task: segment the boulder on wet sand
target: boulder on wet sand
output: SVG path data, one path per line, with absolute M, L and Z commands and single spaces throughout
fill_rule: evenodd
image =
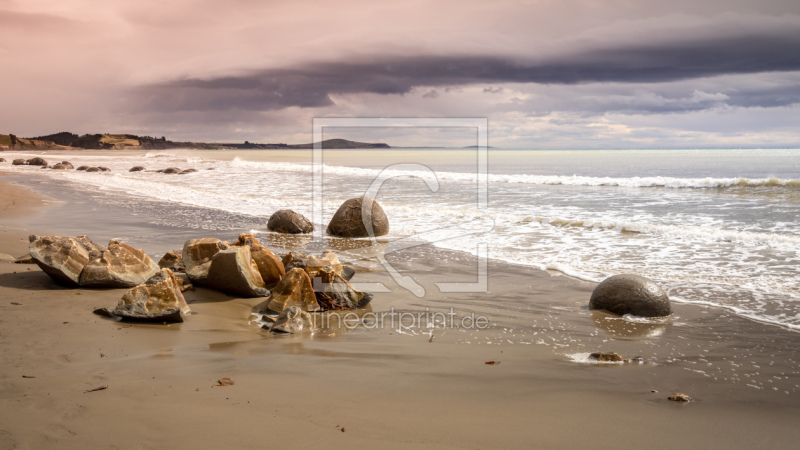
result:
M 168 251 L 159 261 L 157 265 L 161 268 L 168 268 L 175 272 L 185 272 L 185 265 L 182 256 L 182 250 L 176 249 Z
M 5 158 L 0 158 L 0 162 L 7 162 Z
M 373 236 L 380 236 L 388 234 L 389 230 L 389 222 L 381 206 L 375 201 L 366 197 L 350 199 L 343 203 L 334 215 L 327 228 L 327 233 L 334 236 L 343 237 L 367 237 L 371 235 L 364 223 L 371 224 Z M 366 222 L 364 218 L 362 211 L 366 211 Z
M 56 281 L 65 284 L 75 286 L 79 284 L 81 273 L 91 259 L 99 256 L 107 248 L 93 242 L 86 236 L 71 237 L 51 236 L 40 236 L 30 235 L 29 240 L 29 249 L 31 256 L 39 267 Z
M 269 295 L 257 266 L 251 256 L 250 248 L 246 246 L 239 246 L 223 250 L 214 255 L 209 266 L 207 275 L 204 279 L 192 280 L 196 284 L 243 297 L 261 297 Z
M 314 230 L 314 226 L 306 217 L 291 210 L 286 209 L 275 212 L 270 218 L 266 227 L 271 231 L 282 233 L 294 234 L 309 233 Z
M 185 270 L 188 277 L 193 283 L 202 284 L 204 280 L 208 277 L 208 273 L 212 259 L 218 252 L 229 249 L 229 245 L 225 242 L 215 238 L 201 238 L 186 241 L 181 254 L 185 266 Z
M 90 166 L 82 165 L 84 166 L 80 166 L 75 170 L 82 171 L 86 171 L 89 167 Z
M 26 161 L 23 159 L 14 159 L 12 163 L 12 165 L 16 165 L 14 166 L 21 165 L 27 165 Z
M 80 275 L 79 284 L 83 286 L 110 288 L 120 288 L 133 287 L 144 283 L 159 271 L 158 265 L 143 251 L 116 240 L 111 240 L 106 251 L 103 251 L 100 255 L 87 263 Z
M 89 167 L 85 169 L 87 173 L 88 172 L 101 172 L 101 169 L 97 167 Z
M 180 175 L 186 174 L 193 173 L 197 172 L 197 170 L 192 168 L 188 169 L 186 169 L 179 172 L 178 174 L 182 174 Z
M 128 171 L 131 172 L 136 172 L 145 170 L 145 167 L 141 166 L 134 166 Z
M 273 252 L 263 245 L 250 233 L 244 233 L 239 235 L 238 241 L 230 245 L 239 247 L 244 246 L 249 247 L 252 259 L 254 260 L 265 285 L 272 286 L 278 283 L 285 274 L 285 269 L 282 262 Z
M 654 282 L 641 276 L 627 274 L 623 275 L 616 275 L 608 278 L 599 284 L 592 293 L 589 305 L 590 309 L 604 310 L 614 314 L 622 316 L 627 314 L 642 317 L 664 317 L 672 313 L 670 301 L 666 293 Z
M 123 295 L 117 305 L 111 313 L 124 319 L 144 321 L 171 322 L 183 322 L 182 314 L 189 314 L 191 311 L 182 294 L 179 282 L 171 270 L 167 269 L 162 269 L 144 283 L 133 288 Z
M 323 310 L 346 310 L 360 308 L 364 308 L 373 298 L 372 294 L 361 292 L 357 290 L 346 280 L 338 273 L 333 270 L 329 267 L 325 266 L 316 273 L 320 281 L 313 285 L 315 289 L 315 295 L 318 303 Z
M 294 306 L 299 308 L 304 311 L 316 311 L 320 309 L 316 299 L 311 280 L 308 275 L 303 269 L 298 268 L 294 268 L 289 271 L 273 289 L 268 299 L 260 304 L 255 308 L 257 312 L 263 313 L 269 310 L 278 313 L 289 307 Z
M 98 169 L 103 172 L 108 172 L 112 170 L 108 168 L 103 166 L 99 166 Z
M 171 168 L 162 169 L 157 171 L 158 173 L 171 174 L 177 174 L 181 172 L 181 169 L 174 167 L 169 167 Z
M 26 162 L 27 165 L 36 166 L 46 166 L 48 165 L 47 161 L 40 157 L 33 157 L 35 158 L 28 159 Z
M 313 329 L 313 321 L 310 314 L 295 306 L 291 306 L 282 311 L 275 321 L 275 323 L 269 328 L 271 332 L 275 333 L 290 334 Z

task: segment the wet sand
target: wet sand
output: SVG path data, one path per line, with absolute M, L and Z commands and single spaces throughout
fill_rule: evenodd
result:
M 7 263 L 26 252 L 28 233 L 76 234 L 77 227 L 99 242 L 119 235 L 156 257 L 190 237 L 213 236 L 231 239 L 251 225 L 243 218 L 242 229 L 188 230 L 154 226 L 143 216 L 123 230 L 113 228 L 124 217 L 108 202 L 108 223 L 87 211 L 75 192 L 63 186 L 41 188 L 51 199 L 8 182 L 18 177 L 0 177 L 0 255 L 0 309 L 0 449 L 25 448 L 312 447 L 349 448 L 793 448 L 800 437 L 800 375 L 798 369 L 800 334 L 741 318 L 723 310 L 676 304 L 674 317 L 659 323 L 633 323 L 585 309 L 593 285 L 529 268 L 492 261 L 489 265 L 489 293 L 442 294 L 434 282 L 474 281 L 477 262 L 473 256 L 421 246 L 388 256 L 398 271 L 417 280 L 427 291 L 422 299 L 397 286 L 373 258 L 383 248 L 358 241 L 326 240 L 325 244 L 359 269 L 354 282 L 382 282 L 393 292 L 376 294 L 371 306 L 374 315 L 391 311 L 411 313 L 456 311 L 459 319 L 472 314 L 487 317 L 490 327 L 480 330 L 437 326 L 432 331 L 424 327 L 326 328 L 313 333 L 274 337 L 251 323 L 250 309 L 263 299 L 239 299 L 201 288 L 185 294 L 194 313 L 183 324 L 147 325 L 114 322 L 91 314 L 94 308 L 114 305 L 124 291 L 62 288 L 35 266 Z M 614 350 L 627 357 L 642 355 L 645 364 L 592 364 L 581 361 L 586 352 Z M 279 251 L 302 247 L 321 248 L 305 239 L 259 234 L 260 241 Z M 665 399 L 675 391 L 695 397 L 694 403 L 678 404 Z M 212 387 L 222 376 L 234 379 L 234 386 Z M 148 226 L 158 236 L 151 241 L 146 240 Z

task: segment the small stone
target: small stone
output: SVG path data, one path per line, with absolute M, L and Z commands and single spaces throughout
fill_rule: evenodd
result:
M 622 362 L 625 360 L 619 354 L 615 353 L 606 353 L 598 352 L 596 353 L 591 353 L 588 359 L 600 362 Z
M 688 402 L 693 401 L 691 397 L 685 394 L 681 393 L 675 393 L 668 397 L 668 400 L 676 402 Z

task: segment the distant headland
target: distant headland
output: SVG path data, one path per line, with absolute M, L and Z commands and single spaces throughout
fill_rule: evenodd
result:
M 214 143 L 192 142 L 177 142 L 168 140 L 164 137 L 139 136 L 131 134 L 92 134 L 78 135 L 67 131 L 54 134 L 28 138 L 20 138 L 13 134 L 4 135 L 0 133 L 0 150 L 61 150 L 76 149 L 99 150 L 160 150 L 181 148 L 223 150 L 228 149 L 310 149 L 314 147 L 314 143 L 304 144 L 287 144 L 283 143 L 273 144 L 252 143 L 248 141 L 241 143 Z M 369 149 L 392 148 L 386 143 L 366 143 L 340 139 L 329 139 L 321 142 L 322 148 L 329 149 Z

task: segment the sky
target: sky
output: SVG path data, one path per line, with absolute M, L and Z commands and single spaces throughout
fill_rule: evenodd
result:
M 800 2 L 793 0 L 672 0 L 400 1 L 344 0 L 337 1 L 181 0 L 0 0 L 0 132 L 30 137 L 65 131 L 79 133 L 129 133 L 204 142 L 310 142 L 314 117 L 487 117 L 490 145 L 505 148 L 697 148 L 800 147 Z M 335 132 L 325 136 L 388 142 L 392 146 L 452 145 L 451 131 L 370 129 Z

